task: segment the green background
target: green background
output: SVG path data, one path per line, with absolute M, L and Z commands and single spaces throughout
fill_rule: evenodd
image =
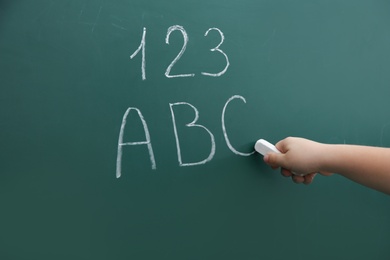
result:
M 336 175 L 326 178 L 318 175 L 311 186 L 296 185 L 265 165 L 259 155 L 244 157 L 231 153 L 222 134 L 221 113 L 227 100 L 234 95 L 245 97 L 246 103 L 236 98 L 227 107 L 225 121 L 230 142 L 240 152 L 250 152 L 256 139 L 264 138 L 274 143 L 288 136 L 301 136 L 322 142 L 390 146 L 390 5 L 389 1 L 339 0 L 254 1 L 210 0 L 206 1 L 86 0 L 0 0 L 0 259 L 204 259 L 390 259 L 390 201 L 388 196 L 361 186 Z M 179 167 L 169 103 L 190 102 L 199 112 L 198 124 L 205 126 L 215 137 L 216 152 L 211 161 L 201 166 Z M 128 107 L 136 107 L 142 112 L 150 133 L 157 169 L 152 171 L 146 145 L 126 146 L 123 150 L 122 177 L 115 177 L 119 133 L 123 115 Z M 175 106 L 175 114 L 183 161 L 194 162 L 205 159 L 211 150 L 210 138 L 203 129 L 186 127 L 194 118 L 194 111 L 188 106 Z M 169 79 L 163 74 L 183 46 L 183 38 L 179 31 L 171 32 L 169 45 L 165 43 L 168 28 L 173 25 L 183 25 L 189 37 L 187 49 L 172 70 L 172 74 L 195 73 L 194 77 Z M 125 142 L 146 140 L 139 118 L 133 111 L 128 118 Z M 212 31 L 205 37 L 205 31 L 215 26 L 224 33 L 225 39 L 220 48 L 229 56 L 230 66 L 225 74 L 217 78 L 204 76 L 201 72 L 220 72 L 226 65 L 225 59 L 221 53 L 209 51 L 221 41 L 217 31 Z M 133 60 L 128 57 L 139 47 L 144 26 L 146 30 L 146 80 L 141 79 L 141 52 Z

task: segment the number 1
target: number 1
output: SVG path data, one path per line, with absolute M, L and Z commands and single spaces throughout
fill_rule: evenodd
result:
M 146 40 L 145 42 L 146 34 L 146 29 L 144 26 L 143 31 L 143 33 L 140 45 L 139 46 L 135 52 L 130 56 L 130 59 L 133 59 L 142 49 L 142 61 L 141 66 L 142 76 L 142 80 L 146 80 L 145 65 L 146 65 L 145 56 L 145 50 Z

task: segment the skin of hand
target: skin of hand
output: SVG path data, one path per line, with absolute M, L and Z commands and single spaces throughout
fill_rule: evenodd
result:
M 312 141 L 304 138 L 289 137 L 280 141 L 275 145 L 278 150 L 281 151 L 281 154 L 271 153 L 267 154 L 264 158 L 264 161 L 274 169 L 281 167 L 281 174 L 286 177 L 291 177 L 294 182 L 298 184 L 302 183 L 306 184 L 310 184 L 313 180 L 317 173 L 327 176 L 332 174 L 329 172 L 321 171 L 321 160 L 323 153 L 324 144 Z M 306 174 L 303 176 L 295 175 L 291 172 L 302 174 Z
M 294 182 L 299 183 L 310 184 L 317 173 L 327 176 L 333 173 L 337 173 L 355 182 L 390 195 L 390 148 L 357 145 L 335 144 L 325 144 L 316 142 L 302 138 L 288 137 L 274 145 L 282 154 L 274 153 L 269 153 L 264 157 L 264 161 L 273 168 L 282 167 L 282 175 L 292 178 Z M 292 172 L 300 174 L 308 174 L 304 176 L 297 176 L 292 174 Z

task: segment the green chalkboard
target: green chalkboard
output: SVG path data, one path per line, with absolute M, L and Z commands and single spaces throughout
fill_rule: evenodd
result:
M 154 0 L 0 0 L 0 259 L 82 259 L 193 260 L 312 259 L 390 259 L 390 197 L 337 176 L 327 177 L 317 176 L 311 186 L 296 185 L 265 165 L 260 155 L 252 154 L 254 142 L 261 137 L 274 143 L 288 136 L 300 136 L 322 142 L 390 146 L 390 2 L 378 0 L 261 0 L 158 1 Z

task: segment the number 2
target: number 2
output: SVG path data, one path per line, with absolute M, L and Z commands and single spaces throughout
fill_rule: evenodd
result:
M 169 27 L 167 32 L 166 39 L 166 44 L 169 44 L 169 41 L 170 35 L 173 31 L 178 30 L 181 32 L 184 40 L 183 46 L 181 50 L 174 60 L 171 63 L 168 67 L 165 73 L 165 75 L 167 78 L 186 77 L 193 77 L 196 75 L 194 74 L 186 74 L 170 75 L 170 72 L 172 68 L 181 57 L 183 54 L 185 52 L 188 41 L 188 36 L 185 30 L 182 26 L 178 25 L 174 25 L 174 26 Z

